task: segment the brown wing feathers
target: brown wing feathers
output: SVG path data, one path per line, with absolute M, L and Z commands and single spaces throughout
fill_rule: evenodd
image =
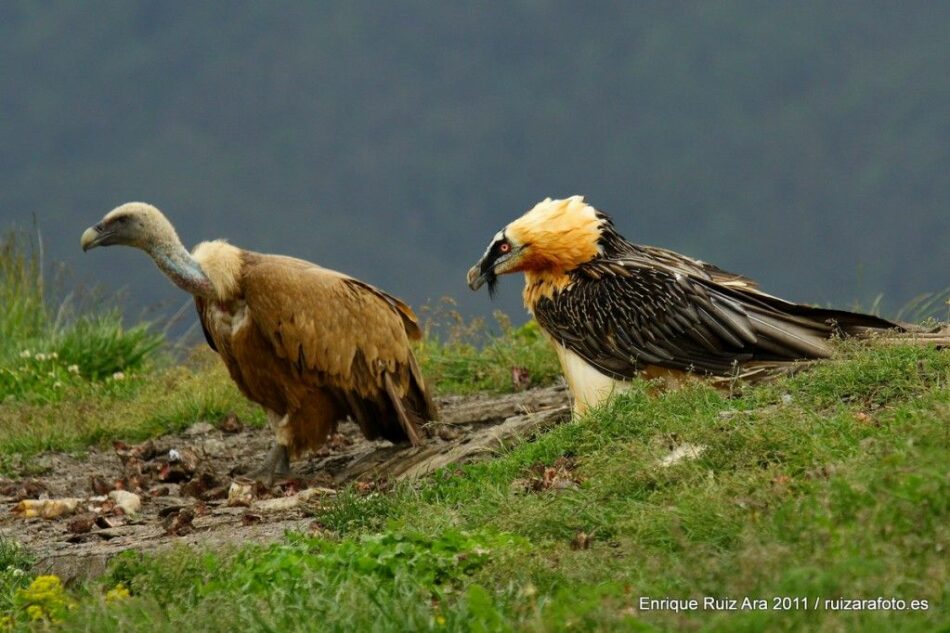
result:
M 253 355 L 240 363 L 213 337 L 214 323 L 202 299 L 197 302 L 203 328 L 212 346 L 217 347 L 243 392 L 259 403 L 272 391 L 264 386 L 271 379 L 263 373 L 288 372 L 281 384 L 283 390 L 300 392 L 294 399 L 304 401 L 318 390 L 326 401 L 322 409 L 336 409 L 353 418 L 369 438 L 383 437 L 395 442 L 408 440 L 415 444 L 420 441 L 420 425 L 438 416 L 407 342 L 421 335 L 413 313 L 404 303 L 370 285 L 316 265 L 291 258 L 245 252 L 240 284 L 252 333 L 238 327 L 233 337 L 243 336 L 244 352 Z M 278 365 L 263 362 L 266 355 L 273 355 Z M 311 411 L 310 416 L 320 415 L 320 411 Z

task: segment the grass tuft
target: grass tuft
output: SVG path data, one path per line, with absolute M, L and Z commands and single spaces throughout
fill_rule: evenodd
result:
M 163 343 L 163 336 L 151 330 L 146 323 L 125 330 L 118 309 L 114 308 L 70 316 L 65 300 L 55 312 L 50 307 L 38 242 L 29 240 L 23 233 L 11 231 L 0 238 L 0 301 L 4 307 L 0 314 L 0 401 L 54 402 L 61 400 L 71 387 L 112 377 L 117 373 L 138 372 L 156 355 Z
M 495 312 L 495 324 L 492 328 L 480 317 L 467 320 L 455 309 L 451 299 L 446 298 L 436 307 L 425 307 L 420 311 L 426 321 L 425 337 L 415 349 L 424 373 L 441 394 L 468 394 L 480 392 L 506 393 L 532 386 L 537 387 L 554 383 L 561 375 L 555 352 L 534 320 L 515 328 L 505 314 Z

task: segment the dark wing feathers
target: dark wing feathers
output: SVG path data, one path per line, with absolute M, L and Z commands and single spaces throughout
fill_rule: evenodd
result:
M 876 317 L 793 304 L 759 292 L 753 282 L 690 259 L 680 266 L 663 251 L 664 260 L 659 262 L 642 254 L 631 254 L 623 259 L 595 260 L 571 272 L 572 283 L 551 298 L 542 298 L 533 309 L 539 324 L 560 343 L 605 373 L 616 378 L 630 378 L 647 365 L 722 375 L 734 373 L 736 364 L 754 360 L 785 361 L 828 357 L 832 351 L 826 340 L 836 334 L 853 334 L 860 330 L 892 328 L 896 325 Z
M 214 341 L 206 321 L 206 313 L 207 301 L 200 297 L 196 297 L 195 300 L 197 313 L 204 337 L 207 343 L 213 351 L 218 352 L 218 349 Z

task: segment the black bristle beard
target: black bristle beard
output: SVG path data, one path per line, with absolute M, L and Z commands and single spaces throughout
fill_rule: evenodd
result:
M 490 299 L 494 299 L 496 291 L 498 280 L 498 276 L 492 272 L 486 276 L 486 282 Z

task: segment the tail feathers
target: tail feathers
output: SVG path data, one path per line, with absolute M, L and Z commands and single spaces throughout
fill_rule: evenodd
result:
M 753 351 L 753 360 L 766 361 L 780 361 L 828 358 L 834 351 L 829 340 L 835 337 L 865 337 L 910 332 L 915 326 L 893 322 L 876 316 L 840 310 L 820 308 L 789 302 L 751 288 L 707 284 L 706 288 L 713 298 L 713 306 L 726 323 L 732 323 L 735 334 L 745 341 Z M 754 334 L 754 339 L 749 341 L 748 332 L 739 327 L 746 319 Z
M 801 304 L 792 303 L 769 295 L 758 294 L 753 297 L 761 304 L 781 315 L 806 327 L 827 329 L 840 335 L 859 336 L 868 331 L 893 330 L 903 330 L 905 325 L 872 315 L 842 310 L 815 307 Z M 746 297 L 754 296 L 746 293 Z
M 414 414 L 410 415 L 411 410 L 407 410 L 404 403 L 404 398 L 400 396 L 395 386 L 389 373 L 385 373 L 383 378 L 386 391 L 388 395 L 400 426 L 413 447 L 422 444 L 421 435 L 421 431 L 418 425 L 419 416 Z
M 903 323 L 889 329 L 876 328 L 852 329 L 848 336 L 867 340 L 873 344 L 894 345 L 915 345 L 930 346 L 939 349 L 950 349 L 950 323 L 929 328 L 912 324 Z M 709 383 L 720 388 L 730 387 L 735 381 L 754 384 L 771 380 L 783 376 L 793 375 L 814 366 L 818 360 L 754 360 L 739 365 L 733 374 L 728 376 L 708 376 Z
M 930 328 L 909 324 L 901 324 L 901 330 L 881 331 L 873 331 L 865 334 L 860 338 L 866 338 L 886 344 L 916 344 L 933 346 L 939 349 L 950 349 L 950 324 L 943 324 Z
M 763 311 L 749 310 L 748 317 L 758 335 L 757 345 L 782 358 L 828 358 L 833 352 L 828 340 L 831 334 L 831 328 L 821 322 L 803 322 L 796 318 L 789 319 L 785 314 L 771 313 Z
M 409 359 L 410 375 L 410 391 L 409 398 L 412 404 L 411 409 L 418 412 L 424 421 L 434 421 L 439 419 L 439 412 L 435 403 L 432 398 L 430 391 L 427 387 L 422 373 L 414 356 L 410 353 Z
M 378 414 L 361 422 L 359 421 L 365 435 L 371 439 L 380 436 L 395 443 L 409 441 L 414 447 L 423 443 L 425 425 L 430 421 L 438 419 L 438 410 L 425 384 L 415 358 L 410 353 L 408 372 L 396 374 L 383 373 L 384 394 L 381 394 L 384 402 L 380 403 Z

